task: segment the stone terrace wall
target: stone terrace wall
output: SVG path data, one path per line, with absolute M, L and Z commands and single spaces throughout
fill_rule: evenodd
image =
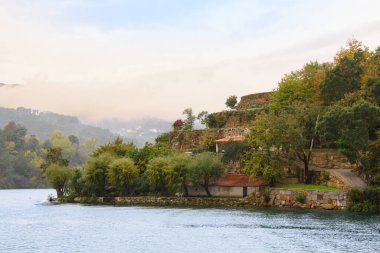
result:
M 347 192 L 335 191 L 319 191 L 311 190 L 305 191 L 274 188 L 269 190 L 269 201 L 265 203 L 264 191 L 255 193 L 248 197 L 243 198 L 223 197 L 185 197 L 181 198 L 175 197 L 150 197 L 146 196 L 136 197 L 100 197 L 96 199 L 96 204 L 129 205 L 154 206 L 188 207 L 205 207 L 240 208 L 263 207 L 263 206 L 272 207 L 298 208 L 311 209 L 342 210 L 346 208 L 347 200 Z M 306 203 L 302 204 L 296 200 L 296 194 L 303 194 L 306 198 Z M 86 199 L 77 197 L 73 202 L 76 203 L 86 203 Z
M 329 169 L 354 169 L 355 165 L 350 163 L 346 157 L 338 152 L 337 150 L 327 149 L 314 149 L 311 157 L 310 164 L 319 167 Z
M 320 185 L 331 186 L 337 187 L 339 189 L 344 190 L 348 190 L 352 188 L 352 186 L 346 183 L 340 176 L 336 175 L 334 171 L 317 171 L 313 172 L 315 173 L 313 177 L 313 183 Z
M 315 208 L 331 210 L 341 210 L 346 208 L 347 200 L 347 192 L 342 191 L 302 190 L 293 190 L 287 189 L 275 188 L 270 191 L 270 200 L 268 204 L 269 206 L 284 207 L 292 207 L 311 208 Z M 301 203 L 296 200 L 296 195 L 301 194 L 306 197 L 306 203 Z
M 270 99 L 271 95 L 272 97 L 273 92 L 262 92 L 264 93 L 249 94 L 251 95 L 242 96 L 239 103 L 238 104 L 235 108 L 238 110 L 242 110 L 260 107 L 264 107 L 269 105 Z

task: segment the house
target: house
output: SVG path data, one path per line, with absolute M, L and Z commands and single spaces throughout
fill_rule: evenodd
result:
M 220 149 L 220 144 L 225 142 L 236 141 L 242 141 L 244 140 L 244 136 L 240 135 L 238 136 L 228 136 L 221 139 L 219 139 L 215 140 L 216 146 L 216 153 L 223 152 Z
M 250 180 L 248 176 L 244 175 L 224 175 L 214 182 L 208 186 L 212 197 L 245 197 L 251 195 L 256 192 L 258 192 L 263 184 L 263 180 L 257 177 L 254 181 Z M 206 192 L 202 186 L 196 187 L 192 186 L 188 188 L 189 196 L 207 196 Z

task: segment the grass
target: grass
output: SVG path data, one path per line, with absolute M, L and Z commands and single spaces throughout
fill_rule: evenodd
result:
M 310 184 L 280 184 L 275 187 L 277 188 L 293 189 L 306 190 L 339 190 L 339 189 L 333 186 L 316 185 Z

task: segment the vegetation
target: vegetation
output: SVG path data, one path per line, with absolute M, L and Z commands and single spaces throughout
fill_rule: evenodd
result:
M 278 188 L 280 188 L 302 190 L 339 190 L 339 189 L 333 186 L 318 185 L 308 184 L 279 184 L 275 186 Z
M 31 135 L 35 136 L 39 139 L 45 141 L 51 138 L 51 133 L 57 129 L 59 129 L 67 135 L 72 135 L 77 137 L 81 143 L 89 139 L 96 137 L 96 144 L 98 145 L 106 143 L 116 137 L 108 130 L 83 124 L 82 124 L 77 117 L 63 115 L 50 112 L 44 112 L 20 107 L 16 109 L 4 108 L 0 107 L 0 126 L 5 126 L 8 122 L 13 121 L 25 127 Z
M 306 203 L 306 199 L 305 195 L 301 193 L 297 193 L 296 196 L 296 200 L 301 203 L 303 204 Z
M 350 205 L 349 203 L 348 209 L 355 212 L 363 212 L 376 213 L 380 213 L 380 187 L 378 186 L 376 187 L 367 187 L 369 188 L 363 191 L 359 189 L 354 188 L 349 191 Z
M 304 182 L 309 184 L 312 180 L 309 168 L 310 158 L 315 147 L 326 148 L 336 148 L 349 159 L 351 163 L 356 164 L 358 171 L 366 180 L 370 184 L 380 184 L 380 147 L 379 143 L 380 119 L 380 106 L 379 102 L 380 86 L 380 47 L 372 52 L 356 40 L 350 40 L 346 48 L 338 52 L 333 63 L 325 63 L 311 62 L 305 65 L 301 70 L 292 72 L 284 77 L 279 84 L 271 99 L 268 111 L 263 111 L 253 123 L 251 131 L 247 138 L 248 143 L 254 148 L 247 157 L 246 166 L 246 172 L 253 177 L 262 176 L 270 184 L 275 183 L 281 175 L 280 171 L 287 167 L 302 164 L 303 169 L 302 173 Z
M 209 190 L 209 185 L 211 181 L 217 178 L 223 174 L 223 167 L 221 162 L 219 158 L 217 158 L 214 154 L 210 153 L 202 153 L 197 155 L 190 164 L 190 171 L 193 184 L 202 186 L 205 190 L 208 196 L 212 196 Z
M 233 109 L 237 103 L 237 96 L 235 95 L 231 95 L 233 96 L 228 97 L 225 103 L 227 107 Z
M 69 188 L 69 184 L 72 177 L 72 170 L 67 167 L 62 166 L 55 164 L 53 164 L 46 168 L 46 176 L 51 186 L 56 190 L 58 198 L 64 196 L 67 192 Z

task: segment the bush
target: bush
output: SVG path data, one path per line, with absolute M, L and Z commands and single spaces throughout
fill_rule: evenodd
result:
M 296 200 L 301 203 L 303 204 L 306 203 L 306 198 L 304 194 L 298 193 L 296 195 Z
M 353 188 L 348 192 L 348 196 L 350 200 L 354 203 L 357 203 L 362 201 L 362 195 L 363 195 L 361 190 L 357 188 Z
M 263 194 L 263 199 L 265 203 L 268 203 L 270 200 L 270 195 L 269 191 L 265 191 Z
M 327 182 L 328 181 L 330 180 L 330 176 L 329 172 L 323 171 L 322 175 L 323 181 Z
M 226 106 L 232 109 L 234 108 L 237 103 L 237 96 L 233 95 L 229 97 L 228 97 L 225 104 L 226 104 Z
M 355 212 L 360 212 L 375 213 L 380 211 L 380 187 L 367 187 L 369 188 L 363 191 L 359 190 L 361 189 L 354 188 L 349 191 L 348 194 L 350 200 L 350 204 L 348 206 L 348 210 Z

